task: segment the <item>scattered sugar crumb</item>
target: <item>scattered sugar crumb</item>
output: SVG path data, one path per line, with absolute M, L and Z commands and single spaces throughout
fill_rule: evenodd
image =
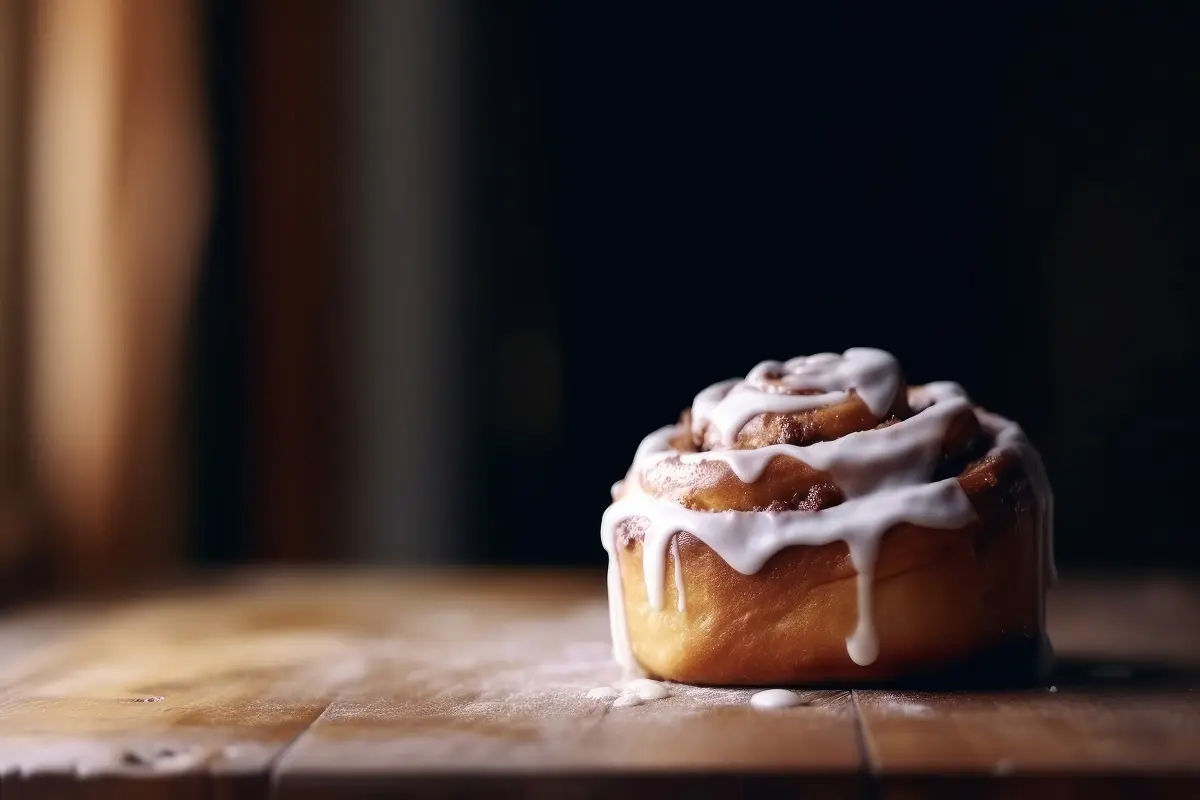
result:
M 1009 775 L 1013 773 L 1015 769 L 1015 763 L 1010 759 L 1001 759 L 994 764 L 992 772 L 996 775 L 1001 776 Z
M 1054 693 L 1058 691 L 1058 687 L 1053 685 L 1049 687 L 1049 692 Z
M 612 699 L 620 696 L 620 692 L 613 688 L 608 686 L 594 688 L 587 692 L 586 697 L 590 699 Z

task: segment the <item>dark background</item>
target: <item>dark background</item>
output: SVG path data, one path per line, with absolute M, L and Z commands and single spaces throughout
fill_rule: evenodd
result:
M 912 381 L 957 380 L 982 404 L 1021 422 L 1044 455 L 1057 498 L 1060 566 L 1195 569 L 1200 561 L 1190 486 L 1199 439 L 1193 406 L 1200 125 L 1193 110 L 1200 88 L 1197 12 L 1185 5 L 1065 3 L 929 5 L 919 8 L 783 5 L 767 8 L 511 1 L 456 5 L 451 34 L 454 82 L 441 87 L 458 109 L 452 143 L 459 255 L 440 329 L 451 331 L 438 380 L 412 389 L 455 405 L 433 436 L 459 443 L 438 497 L 460 513 L 447 529 L 423 530 L 400 501 L 383 537 L 455 539 L 442 559 L 511 563 L 600 564 L 599 517 L 642 435 L 673 420 L 699 390 L 761 361 L 862 345 L 897 353 Z M 214 0 L 205 5 L 208 86 L 217 168 L 217 203 L 193 329 L 192 411 L 196 490 L 192 551 L 201 564 L 256 558 L 256 512 L 270 475 L 312 460 L 315 478 L 274 496 L 294 513 L 281 539 L 313 543 L 300 558 L 373 558 L 373 551 L 343 548 L 339 525 L 353 496 L 352 395 L 338 343 L 360 310 L 339 298 L 340 256 L 305 257 L 311 225 L 291 219 L 292 250 L 254 247 L 261 191 L 250 177 L 267 144 L 251 130 L 271 109 L 249 113 L 247 71 L 280 29 L 302 41 L 297 68 L 277 70 L 284 85 L 338 72 L 352 46 L 336 26 L 337 4 L 299 3 L 265 18 L 248 3 Z M 300 337 L 324 366 L 312 385 L 344 388 L 309 409 L 329 444 L 297 451 L 265 445 L 254 435 L 280 408 L 250 402 L 263 362 L 291 354 L 297 338 L 272 333 L 280 351 L 253 346 L 265 323 L 254 298 L 264 270 L 273 281 L 316 287 L 293 317 L 297 331 L 328 324 L 329 337 Z M 346 113 L 340 89 L 281 93 L 317 105 L 306 119 L 372 118 L 370 102 Z M 321 138 L 306 150 L 319 173 L 341 175 L 354 146 Z M 356 187 L 343 185 L 329 202 L 332 235 L 353 238 Z M 397 445 L 393 470 L 385 457 L 372 468 L 400 487 L 421 459 Z M 428 267 L 397 257 L 379 262 L 399 278 Z M 406 365 L 380 358 L 371 369 L 404 377 Z M 279 137 L 303 139 L 313 126 L 279 125 Z M 318 192 L 301 178 L 292 193 Z

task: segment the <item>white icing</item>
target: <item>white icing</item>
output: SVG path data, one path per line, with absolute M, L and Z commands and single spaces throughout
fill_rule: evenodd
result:
M 856 583 L 857 613 L 858 617 L 856 627 L 851 635 L 846 641 L 848 654 L 852 661 L 861 666 L 868 666 L 876 660 L 879 650 L 878 637 L 875 630 L 872 604 L 873 598 L 874 565 L 878 547 L 878 535 L 866 540 L 848 541 L 850 557 L 858 575 Z
M 691 408 L 692 423 L 693 433 L 699 433 L 710 418 L 715 410 L 734 387 L 743 382 L 736 378 L 714 384 L 701 391 L 694 399 Z
M 618 523 L 637 516 L 647 520 L 642 553 L 647 594 L 652 609 L 663 610 L 666 547 L 676 533 L 688 532 L 704 542 L 736 570 L 744 574 L 755 574 L 774 554 L 791 545 L 821 545 L 845 540 L 857 570 L 861 603 L 858 627 L 848 641 L 848 649 L 858 663 L 871 664 L 877 649 L 869 608 L 873 561 L 879 538 L 890 528 L 903 522 L 934 528 L 960 528 L 975 519 L 974 509 L 954 477 L 934 483 L 891 488 L 817 512 L 787 511 L 782 512 L 696 511 L 632 490 L 606 510 L 601 526 L 605 546 L 615 561 Z M 622 613 L 618 621 L 614 616 L 614 656 L 625 666 L 633 663 Z M 610 603 L 623 606 L 623 597 L 617 594 Z
M 778 709 L 807 704 L 797 694 L 791 691 L 780 689 L 771 689 L 757 692 L 750 697 L 750 706 L 761 709 Z
M 967 392 L 957 382 L 942 381 L 940 382 L 933 382 L 920 386 L 910 387 L 908 394 L 909 403 L 916 410 L 922 410 L 934 404 L 950 400 L 957 397 L 968 398 Z
M 669 696 L 669 690 L 661 683 L 657 681 L 643 678 L 630 681 L 625 685 L 624 690 L 625 694 L 635 694 L 642 700 L 647 701 L 660 700 Z
M 681 613 L 686 613 L 686 605 L 685 588 L 682 570 L 682 564 L 679 549 L 679 538 L 677 534 L 672 540 L 672 555 L 674 567 L 675 582 L 677 597 L 677 610 Z
M 660 682 L 645 678 L 640 678 L 627 681 L 621 691 L 611 686 L 602 686 L 591 689 L 586 694 L 587 699 L 601 700 L 616 699 L 614 705 L 623 706 L 639 705 L 643 702 L 665 699 L 671 694 L 667 686 Z
M 836 440 L 817 442 L 802 446 L 782 444 L 747 450 L 723 450 L 681 453 L 669 444 L 676 430 L 670 428 L 665 436 L 661 430 L 643 440 L 630 472 L 639 477 L 649 468 L 669 458 L 676 458 L 684 464 L 718 461 L 726 463 L 734 474 L 744 483 L 756 482 L 772 460 L 781 456 L 793 458 L 828 474 L 847 497 L 864 496 L 886 485 L 903 485 L 924 481 L 938 458 L 948 423 L 956 415 L 969 408 L 970 404 L 959 388 L 957 395 L 946 392 L 920 413 L 890 426 L 852 433 Z
M 803 446 L 777 445 L 751 450 L 722 449 L 683 454 L 671 446 L 672 439 L 687 432 L 668 425 L 642 440 L 626 479 L 613 488 L 614 502 L 603 515 L 601 535 L 609 557 L 610 620 L 615 659 L 632 673 L 638 669 L 628 638 L 617 552 L 620 523 L 637 517 L 645 520 L 642 556 L 647 597 L 653 610 L 663 610 L 667 547 L 671 547 L 680 612 L 686 608 L 678 535 L 687 532 L 701 540 L 738 572 L 752 575 L 784 547 L 845 542 L 857 576 L 858 619 L 847 640 L 848 656 L 863 667 L 877 660 L 879 647 L 871 610 L 875 559 L 882 536 L 896 524 L 907 523 L 930 528 L 959 529 L 976 519 L 974 510 L 956 477 L 930 483 L 951 419 L 973 406 L 958 383 L 940 382 L 910 389 L 907 400 L 917 413 L 901 422 Z M 823 354 L 784 362 L 762 362 L 742 381 L 727 381 L 700 392 L 691 411 L 696 432 L 711 424 L 729 444 L 748 419 L 761 412 L 783 412 L 841 401 L 853 389 L 878 417 L 892 406 L 902 376 L 894 358 L 883 351 L 855 348 L 842 355 Z M 641 482 L 646 471 L 666 459 L 678 459 L 682 464 L 723 461 L 744 484 L 757 481 L 773 458 L 791 457 L 828 474 L 844 495 L 844 503 L 816 512 L 716 512 L 692 510 L 646 493 Z M 1047 569 L 1053 576 L 1051 534 L 1053 503 L 1041 461 L 1016 424 L 976 408 L 981 425 L 995 437 L 995 450 L 1014 450 L 1024 462 L 1034 492 Z M 795 390 L 818 390 L 820 395 L 787 394 Z
M 644 674 L 631 652 L 625 613 L 624 596 L 621 574 L 616 549 L 608 544 L 609 537 L 605 536 L 606 548 L 609 554 L 609 563 L 607 573 L 607 588 L 609 600 L 609 616 L 614 658 L 624 670 L 627 677 Z
M 643 559 L 650 603 L 655 610 L 662 610 L 666 546 L 675 533 L 688 532 L 704 542 L 736 570 L 744 574 L 755 574 L 776 552 L 793 545 L 822 545 L 841 540 L 853 545 L 871 541 L 896 524 L 904 522 L 935 528 L 960 528 L 975 519 L 974 511 L 955 477 L 934 483 L 899 487 L 876 493 L 867 499 L 851 500 L 818 512 L 792 511 L 773 512 L 697 511 L 640 492 L 629 494 L 605 513 L 605 527 L 615 528 L 618 521 L 640 516 L 650 521 L 645 530 Z
M 732 445 L 744 424 L 761 413 L 790 413 L 818 408 L 842 402 L 854 391 L 876 417 L 882 417 L 894 400 L 903 379 L 896 358 L 884 351 L 870 348 L 851 348 L 840 356 L 829 353 L 791 359 L 787 362 L 765 361 L 757 365 L 744 380 L 728 380 L 705 389 L 692 401 L 692 431 L 699 436 L 709 424 L 717 431 L 723 444 Z M 801 391 L 813 391 L 817 394 L 795 394 Z

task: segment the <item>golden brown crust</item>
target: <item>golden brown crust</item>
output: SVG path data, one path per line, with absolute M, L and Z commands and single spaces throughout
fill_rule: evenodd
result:
M 957 477 L 977 513 L 977 521 L 959 530 L 938 530 L 901 523 L 884 534 L 876 561 L 872 608 L 880 643 L 878 658 L 867 667 L 852 662 L 845 643 L 858 621 L 856 574 L 844 543 L 785 548 L 754 575 L 739 574 L 704 543 L 687 533 L 677 537 L 687 611 L 677 612 L 675 581 L 667 580 L 664 610 L 650 608 L 643 574 L 641 524 L 633 519 L 620 526 L 617 548 L 630 644 L 636 660 L 653 676 L 692 683 L 715 685 L 765 685 L 890 680 L 952 667 L 993 649 L 1042 637 L 1042 546 L 1032 487 L 1019 459 L 1005 452 L 988 454 L 993 443 L 969 409 L 949 424 L 938 470 Z M 722 461 L 683 463 L 675 457 L 648 467 L 641 481 L 643 491 L 702 511 L 820 510 L 844 501 L 828 475 L 791 457 L 773 458 L 758 481 L 744 485 Z M 807 436 L 841 432 L 853 414 L 820 415 L 825 409 L 800 415 L 761 415 L 765 417 L 805 416 Z M 774 419 L 765 419 L 738 443 L 776 441 L 763 432 L 787 430 Z M 886 424 L 913 413 L 904 406 Z M 674 554 L 668 554 L 667 575 L 675 574 Z M 861 430 L 882 424 L 872 419 Z

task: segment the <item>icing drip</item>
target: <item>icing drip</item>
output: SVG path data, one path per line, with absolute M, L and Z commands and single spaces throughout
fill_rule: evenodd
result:
M 891 354 L 871 348 L 851 348 L 841 355 L 826 353 L 792 359 L 786 362 L 765 361 L 757 365 L 743 381 L 734 379 L 714 385 L 698 394 L 692 405 L 693 433 L 699 435 L 708 424 L 714 427 L 725 445 L 732 445 L 743 426 L 752 418 L 763 413 L 790 413 L 828 406 L 846 400 L 853 389 L 876 417 L 882 417 L 894 400 L 902 382 L 899 364 Z M 810 395 L 797 392 L 816 392 Z
M 958 529 L 977 517 L 956 477 L 930 483 L 951 420 L 973 406 L 958 383 L 938 382 L 908 390 L 908 401 L 917 413 L 901 422 L 803 446 L 776 445 L 750 450 L 721 449 L 681 454 L 670 442 L 688 432 L 668 425 L 643 439 L 626 479 L 613 488 L 614 503 L 604 513 L 600 530 L 609 557 L 610 619 L 615 659 L 629 671 L 638 670 L 628 639 L 618 555 L 619 528 L 627 520 L 643 518 L 643 578 L 650 607 L 663 611 L 667 548 L 671 549 L 680 613 L 686 608 L 678 535 L 685 532 L 701 540 L 736 571 L 752 575 L 784 548 L 795 545 L 815 546 L 844 541 L 855 569 L 858 619 L 846 641 L 848 657 L 863 667 L 874 662 L 880 651 L 871 608 L 875 559 L 883 534 L 901 522 L 936 529 Z M 902 377 L 894 357 L 881 351 L 855 347 L 841 356 L 826 353 L 784 362 L 761 362 L 744 381 L 725 381 L 700 392 L 692 406 L 693 435 L 712 425 L 728 446 L 749 418 L 764 412 L 785 413 L 843 401 L 853 389 L 879 418 L 892 406 Z M 668 458 L 685 463 L 724 462 L 743 483 L 754 483 L 775 457 L 790 457 L 828 474 L 846 498 L 841 504 L 816 512 L 697 511 L 647 494 L 642 487 L 643 474 Z M 1025 464 L 1033 488 L 1048 574 L 1053 575 L 1051 535 L 1053 503 L 1040 458 L 1014 423 L 975 408 L 980 424 L 995 437 L 994 449 L 1015 450 Z M 810 395 L 789 394 L 795 391 L 818 391 Z
M 858 622 L 854 631 L 846 641 L 848 654 L 852 661 L 861 666 L 868 666 L 876 660 L 879 650 L 878 637 L 875 630 L 872 603 L 873 597 L 871 589 L 873 584 L 875 558 L 878 548 L 878 535 L 868 540 L 852 541 L 848 543 L 852 562 L 857 572 L 856 589 Z
M 959 528 L 976 518 L 972 506 L 954 477 L 934 483 L 892 488 L 818 512 L 788 511 L 779 512 L 697 511 L 632 490 L 606 510 L 602 522 L 603 539 L 610 554 L 616 554 L 616 532 L 620 522 L 637 516 L 647 520 L 642 554 L 648 599 L 655 611 L 663 609 L 666 548 L 676 533 L 687 532 L 704 542 L 736 570 L 744 574 L 755 574 L 774 554 L 791 545 L 821 545 L 845 540 L 853 553 L 858 549 L 866 559 L 873 555 L 874 542 L 893 526 L 903 522 L 935 528 Z
M 612 537 L 605 535 L 604 540 L 609 556 L 609 562 L 607 574 L 607 588 L 609 599 L 610 630 L 612 638 L 614 659 L 624 670 L 628 676 L 642 675 L 642 671 L 633 657 L 630 647 L 625 616 L 624 597 L 621 574 L 614 542 L 609 542 Z
M 780 689 L 771 689 L 754 693 L 749 700 L 751 706 L 761 709 L 778 709 L 808 704 L 792 691 Z
M 681 559 L 679 549 L 679 538 L 677 534 L 672 540 L 672 556 L 674 565 L 675 583 L 677 595 L 677 610 L 681 613 L 686 612 L 686 602 Z

